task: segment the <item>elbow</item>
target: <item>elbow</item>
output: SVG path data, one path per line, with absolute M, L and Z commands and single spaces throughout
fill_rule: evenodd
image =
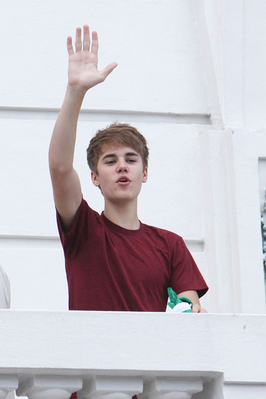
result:
M 51 159 L 49 156 L 49 168 L 51 176 L 51 177 L 55 177 L 62 176 L 60 177 L 66 176 L 71 173 L 71 172 L 73 169 L 73 165 L 71 164 L 67 164 L 63 162 L 59 162 L 61 161 L 57 159 Z
M 65 156 L 61 156 L 55 151 L 50 147 L 49 149 L 48 158 L 49 168 L 51 175 L 65 175 L 69 173 L 73 168 L 73 163 L 68 161 Z
M 59 164 L 52 162 L 50 163 L 49 161 L 49 168 L 51 177 L 63 177 L 69 175 L 73 169 L 74 168 L 69 166 Z

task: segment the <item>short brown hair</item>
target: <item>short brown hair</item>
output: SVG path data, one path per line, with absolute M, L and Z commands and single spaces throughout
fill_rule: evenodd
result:
M 116 144 L 131 147 L 141 156 L 143 164 L 143 171 L 148 165 L 148 159 L 149 151 L 145 137 L 134 127 L 124 123 L 114 123 L 102 130 L 98 130 L 95 136 L 91 140 L 88 148 L 87 149 L 87 161 L 90 168 L 93 172 L 97 173 L 97 166 L 100 155 L 101 155 L 103 146 L 107 144 Z

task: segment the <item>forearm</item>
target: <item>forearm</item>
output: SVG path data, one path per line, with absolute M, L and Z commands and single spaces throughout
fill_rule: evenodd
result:
M 62 173 L 67 172 L 72 169 L 73 165 L 74 151 L 75 147 L 77 124 L 79 114 L 83 99 L 85 95 L 85 91 L 76 86 L 72 86 L 68 85 L 62 107 L 59 113 L 53 132 L 50 144 L 49 153 L 49 164 L 51 172 L 60 172 Z

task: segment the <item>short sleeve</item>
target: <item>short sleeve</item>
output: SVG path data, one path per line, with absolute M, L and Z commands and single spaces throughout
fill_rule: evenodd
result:
M 171 262 L 172 266 L 171 273 L 171 288 L 178 294 L 185 291 L 192 290 L 197 291 L 200 298 L 208 291 L 208 287 L 192 256 L 181 237 L 178 237 L 172 251 L 172 258 Z
M 95 231 L 95 227 L 97 224 L 97 218 L 98 214 L 90 208 L 86 201 L 83 198 L 75 216 L 74 222 L 70 231 L 66 233 L 63 229 L 62 224 L 59 214 L 57 210 L 57 223 L 61 242 L 64 250 L 65 256 L 69 259 L 74 259 L 78 254 L 86 243 L 86 238 L 90 232 Z

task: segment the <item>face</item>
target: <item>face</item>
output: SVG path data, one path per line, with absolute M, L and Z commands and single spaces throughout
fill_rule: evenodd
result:
M 135 150 L 129 147 L 106 145 L 103 149 L 102 153 L 99 158 L 97 168 L 98 173 L 92 172 L 91 175 L 94 185 L 100 187 L 106 200 L 113 202 L 136 200 L 141 189 L 142 183 L 147 182 L 147 168 L 143 169 L 143 165 L 141 157 Z

